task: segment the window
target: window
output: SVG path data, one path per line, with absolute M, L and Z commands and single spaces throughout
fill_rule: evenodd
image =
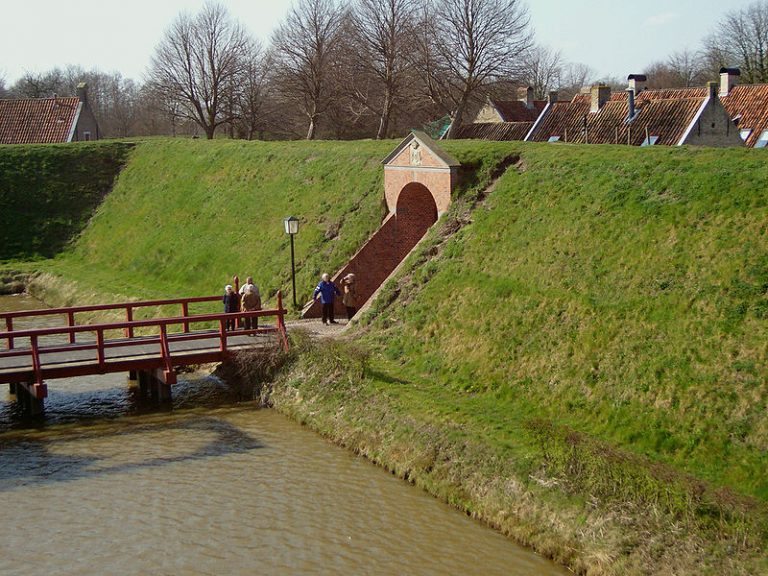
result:
M 741 129 L 740 131 L 739 129 L 739 134 L 742 140 L 745 141 L 748 139 L 752 132 L 752 130 L 750 129 Z
M 656 144 L 659 138 L 659 136 L 655 135 L 650 135 L 642 142 L 641 146 L 652 146 Z
M 560 136 L 550 136 L 548 140 L 548 142 L 557 142 L 560 140 Z
M 761 134 L 754 147 L 757 148 L 762 148 L 766 147 L 767 144 L 768 146 L 768 130 L 764 130 Z

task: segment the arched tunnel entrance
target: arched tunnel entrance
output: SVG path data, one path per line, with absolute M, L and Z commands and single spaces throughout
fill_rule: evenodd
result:
M 417 183 L 410 183 L 399 194 L 397 202 L 395 215 L 396 221 L 394 239 L 397 250 L 397 266 L 423 237 L 431 226 L 437 221 L 437 207 L 433 195 L 424 185 Z
M 439 214 L 445 212 L 450 204 L 451 192 L 456 182 L 459 163 L 440 149 L 438 145 L 424 133 L 413 132 L 383 161 L 385 172 L 385 197 L 389 212 L 379 229 L 340 271 L 333 275 L 333 281 L 341 288 L 340 279 L 353 272 L 356 278 L 358 309 L 366 303 L 437 221 Z M 320 317 L 321 310 L 320 303 L 309 303 L 302 316 L 308 318 Z M 345 309 L 340 297 L 336 300 L 335 313 L 340 317 L 344 317 Z

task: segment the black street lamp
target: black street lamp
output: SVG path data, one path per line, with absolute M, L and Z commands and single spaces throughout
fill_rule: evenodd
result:
M 294 237 L 298 232 L 299 220 L 292 216 L 288 216 L 284 221 L 285 233 L 290 236 L 291 256 L 292 285 L 293 301 L 294 308 L 298 308 L 296 297 L 295 268 L 294 245 Z

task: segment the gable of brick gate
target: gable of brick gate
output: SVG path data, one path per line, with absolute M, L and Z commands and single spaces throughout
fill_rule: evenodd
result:
M 458 180 L 459 162 L 440 148 L 438 144 L 425 133 L 413 130 L 382 162 L 384 166 L 384 183 L 386 203 L 390 213 L 397 213 L 399 199 L 402 192 L 412 184 L 418 184 L 425 187 L 433 197 L 437 210 L 438 216 L 446 212 L 451 202 L 451 193 Z

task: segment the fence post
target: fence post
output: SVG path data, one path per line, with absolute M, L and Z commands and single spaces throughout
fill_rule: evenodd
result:
M 133 308 L 130 306 L 126 306 L 126 318 L 127 322 L 133 322 Z M 130 326 L 125 329 L 125 336 L 129 338 L 133 338 L 134 333 L 133 332 L 133 328 L 134 327 Z
M 185 301 L 183 302 L 182 303 L 182 316 L 186 319 L 189 315 L 189 308 L 188 303 L 189 302 Z M 189 333 L 190 329 L 190 326 L 189 321 L 184 321 L 183 325 L 184 331 L 185 333 Z
M 69 327 L 74 327 L 75 323 L 74 312 L 70 310 L 68 313 L 68 317 Z M 69 336 L 69 342 L 73 344 L 76 342 L 76 338 L 75 333 L 76 332 L 72 331 Z
M 12 317 L 8 316 L 6 318 L 6 325 L 8 333 L 13 331 L 13 324 Z M 9 336 L 7 345 L 7 349 L 14 349 L 14 338 Z

